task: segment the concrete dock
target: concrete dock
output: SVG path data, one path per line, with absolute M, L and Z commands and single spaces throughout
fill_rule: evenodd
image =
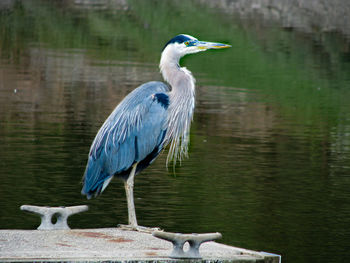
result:
M 104 228 L 102 229 L 85 229 L 63 230 L 0 230 L 0 262 L 36 262 L 40 261 L 59 262 L 65 261 L 74 262 L 92 261 L 97 262 L 187 262 L 259 262 L 278 263 L 280 260 L 280 256 L 263 252 L 257 252 L 225 245 L 211 241 L 200 245 L 200 253 L 203 259 L 178 259 L 168 258 L 172 250 L 172 243 L 157 238 L 148 233 L 144 233 L 133 231 L 122 230 L 117 228 Z

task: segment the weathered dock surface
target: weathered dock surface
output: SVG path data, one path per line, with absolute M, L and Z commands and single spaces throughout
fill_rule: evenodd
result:
M 104 261 L 115 262 L 177 262 L 181 261 L 202 262 L 263 262 L 276 263 L 280 260 L 279 256 L 262 252 L 257 252 L 225 245 L 214 242 L 203 243 L 200 248 L 200 253 L 203 259 L 182 260 L 169 258 L 172 248 L 172 244 L 166 241 L 156 238 L 150 234 L 123 230 L 116 228 L 105 228 L 101 229 L 85 229 L 63 230 L 0 230 L 0 262 L 36 262 L 41 261 L 60 262 L 64 261 L 77 262 L 89 261 L 100 262 Z

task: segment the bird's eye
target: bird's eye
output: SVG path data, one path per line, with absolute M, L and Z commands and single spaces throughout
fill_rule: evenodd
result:
M 189 41 L 187 41 L 184 43 L 187 47 L 189 45 Z

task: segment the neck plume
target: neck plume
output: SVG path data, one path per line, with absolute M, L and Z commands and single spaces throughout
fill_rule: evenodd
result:
M 171 90 L 169 93 L 170 104 L 168 109 L 169 113 L 167 122 L 168 126 L 166 137 L 166 143 L 170 145 L 167 162 L 173 161 L 174 167 L 177 160 L 181 160 L 185 157 L 187 157 L 190 129 L 190 125 L 192 120 L 195 103 L 195 80 L 190 72 L 185 68 L 180 68 L 179 61 L 181 56 L 171 53 L 170 50 L 165 49 L 162 54 L 160 65 L 160 70 L 163 76 L 164 80 L 170 84 Z

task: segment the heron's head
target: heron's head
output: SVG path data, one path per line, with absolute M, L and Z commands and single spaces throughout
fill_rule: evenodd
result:
M 180 58 L 188 54 L 190 54 L 208 50 L 209 49 L 219 49 L 231 47 L 230 45 L 219 43 L 200 41 L 197 39 L 189 35 L 184 34 L 180 34 L 168 41 L 163 50 L 162 54 L 167 56 L 170 57 L 179 59 Z

